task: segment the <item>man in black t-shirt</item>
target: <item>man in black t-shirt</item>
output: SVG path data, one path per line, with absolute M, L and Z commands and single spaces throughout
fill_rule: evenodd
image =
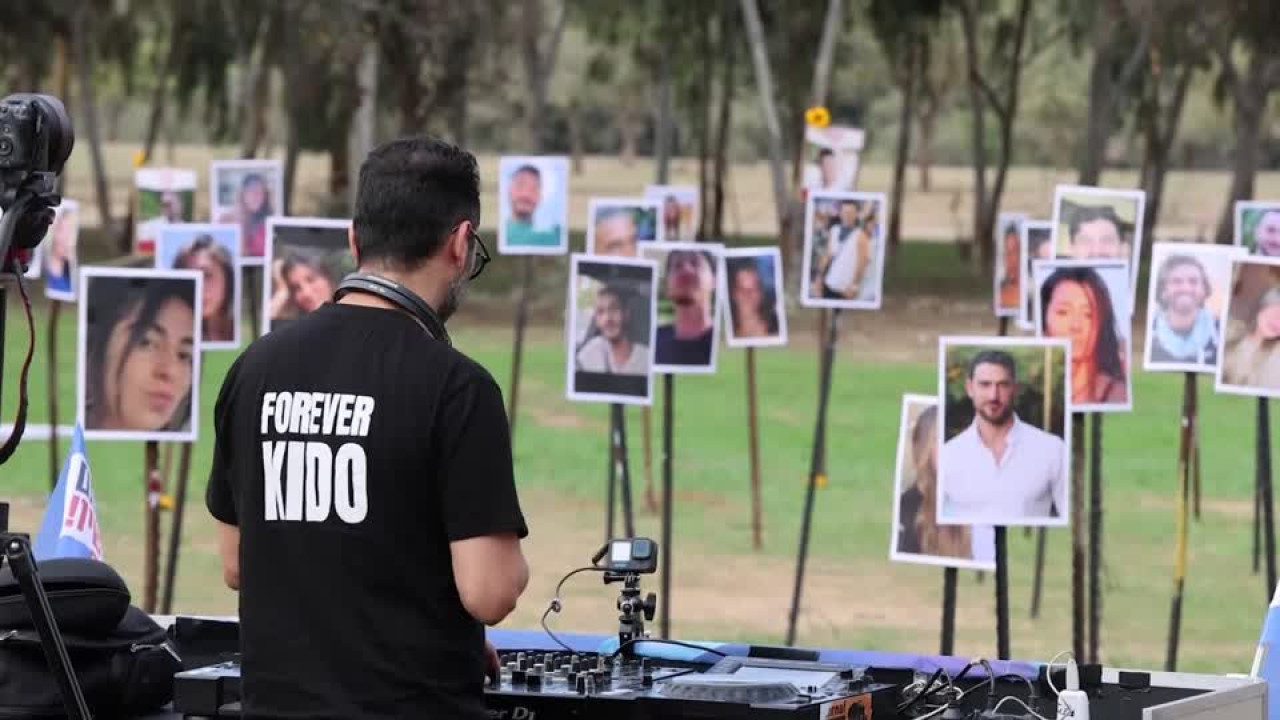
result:
M 508 616 L 527 583 L 528 571 L 519 540 L 528 534 L 514 484 L 509 431 L 500 389 L 487 370 L 427 332 L 427 326 L 377 295 L 353 292 L 256 341 L 231 365 L 215 407 L 215 447 L 206 503 L 218 523 L 226 583 L 239 591 L 243 705 L 246 717 L 329 718 L 484 718 L 484 675 L 497 671 L 497 658 L 483 631 Z M 429 138 L 410 138 L 373 150 L 361 169 L 349 245 L 360 269 L 399 283 L 420 296 L 445 322 L 480 267 L 478 168 L 472 154 Z
M 673 323 L 657 327 L 656 331 L 655 362 L 660 365 L 710 365 L 713 336 L 713 296 L 715 283 L 714 258 L 708 251 L 674 250 L 667 255 L 664 274 L 666 294 L 674 310 Z

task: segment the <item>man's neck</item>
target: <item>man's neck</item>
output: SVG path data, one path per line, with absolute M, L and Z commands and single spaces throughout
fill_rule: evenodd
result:
M 675 336 L 679 339 L 693 339 L 699 337 L 705 333 L 711 324 L 710 309 L 702 304 L 695 304 L 677 305 L 675 309 Z
M 1015 417 L 1011 413 L 1007 420 L 1002 425 L 997 425 L 979 417 L 977 423 L 977 432 L 982 443 L 989 448 L 1004 445 L 1015 423 Z
M 360 272 L 377 276 L 400 284 L 417 295 L 429 305 L 433 311 L 441 306 L 447 294 L 447 284 L 434 279 L 429 270 L 425 268 L 411 273 L 396 272 L 374 267 L 361 267 Z M 352 292 L 345 294 L 338 303 L 395 310 L 402 310 L 398 305 L 378 295 L 365 292 Z

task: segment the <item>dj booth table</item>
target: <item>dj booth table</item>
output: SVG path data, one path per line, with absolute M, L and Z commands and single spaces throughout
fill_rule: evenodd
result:
M 1090 689 L 1091 720 L 1267 720 L 1267 684 L 1258 679 L 1234 675 L 1210 675 L 1102 668 L 1099 682 Z M 969 664 L 969 658 L 841 649 L 759 647 L 745 644 L 688 640 L 684 642 L 717 652 L 643 641 L 635 646 L 636 654 L 646 659 L 644 663 L 713 666 L 725 656 L 761 663 L 786 662 L 785 658 L 804 662 L 868 668 L 874 682 L 909 684 L 914 674 L 932 675 L 940 668 L 954 678 Z M 549 712 L 546 704 L 557 697 L 574 698 L 572 690 L 558 695 L 547 691 L 528 710 L 510 704 L 510 694 L 495 692 L 489 695 L 491 717 L 518 720 L 554 720 L 558 717 L 596 717 L 595 711 L 579 709 L 561 714 L 554 702 Z M 542 630 L 489 629 L 486 635 L 501 654 L 520 652 L 536 659 L 544 653 L 568 653 Z M 998 694 L 1026 697 L 1027 681 L 1040 687 L 1045 667 L 1044 663 L 1016 661 L 990 661 L 994 673 L 1003 685 Z M 617 635 L 558 633 L 557 637 L 575 653 L 590 656 L 612 654 L 618 647 Z M 885 720 L 912 717 L 883 711 L 884 705 L 876 702 L 880 710 L 843 714 L 826 711 L 811 716 L 824 720 L 863 717 Z M 701 712 L 665 712 L 659 717 L 740 717 L 730 709 L 705 710 Z M 987 682 L 986 671 L 977 665 L 967 674 L 967 684 L 974 687 Z M 1000 718 L 1031 717 L 1011 702 L 1002 707 Z M 146 720 L 180 720 L 184 715 L 171 711 L 151 716 Z M 172 625 L 173 617 L 158 617 L 161 625 Z M 1040 712 L 1052 718 L 1053 714 L 1042 702 Z M 600 710 L 600 717 L 619 717 L 616 713 Z M 781 658 L 785 660 L 746 660 L 760 657 Z M 785 716 L 799 719 L 810 715 L 797 713 Z

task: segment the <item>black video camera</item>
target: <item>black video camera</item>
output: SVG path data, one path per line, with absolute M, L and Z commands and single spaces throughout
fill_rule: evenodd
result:
M 53 208 L 61 201 L 56 192 L 56 182 L 70 156 L 74 143 L 74 128 L 63 103 L 54 96 L 22 93 L 0 98 L 0 212 L 16 214 L 4 228 L 6 232 L 0 235 L 0 273 L 11 271 L 20 272 L 29 260 L 30 252 L 42 241 L 53 216 Z
M 593 558 L 593 565 L 602 568 L 607 574 L 648 574 L 656 571 L 658 564 L 658 544 L 647 538 L 612 539 L 598 551 Z M 601 560 L 607 556 L 607 561 L 601 566 Z

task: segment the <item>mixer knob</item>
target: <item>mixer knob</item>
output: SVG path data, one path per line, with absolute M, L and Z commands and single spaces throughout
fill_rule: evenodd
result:
M 575 687 L 577 694 L 586 694 L 588 690 L 587 685 L 589 678 L 584 675 L 579 675 L 576 679 Z
M 541 674 L 545 672 L 546 666 L 542 663 L 535 663 L 530 670 L 534 673 Z
M 579 676 L 576 671 L 570 670 L 566 676 L 566 682 L 568 686 L 572 688 L 576 687 Z
M 530 690 L 536 691 L 541 689 L 542 682 L 542 678 L 541 674 L 534 672 L 529 675 L 526 682 L 527 688 Z
M 518 669 L 523 670 L 528 670 L 529 667 L 528 660 L 526 653 L 520 652 L 517 656 L 517 665 Z
M 575 653 L 570 656 L 570 662 L 576 667 L 581 661 L 581 657 Z
M 543 655 L 543 665 L 549 667 L 555 665 L 555 656 L 549 653 Z
M 526 680 L 526 671 L 521 669 L 517 669 L 512 672 L 512 676 L 511 680 L 513 684 L 523 684 Z

